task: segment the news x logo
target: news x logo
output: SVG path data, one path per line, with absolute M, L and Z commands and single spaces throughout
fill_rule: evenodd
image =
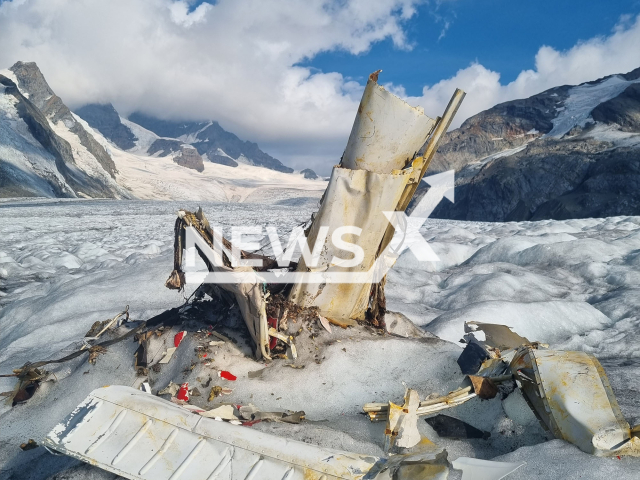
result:
M 362 264 L 366 257 L 365 251 L 360 245 L 344 240 L 346 234 L 357 237 L 362 234 L 361 228 L 351 225 L 339 226 L 333 230 L 329 239 L 329 227 L 320 227 L 313 248 L 309 246 L 302 227 L 296 227 L 290 234 L 286 247 L 282 246 L 276 227 L 266 227 L 266 233 L 279 268 L 258 272 L 253 269 L 263 267 L 262 258 L 241 258 L 241 251 L 254 251 L 260 249 L 260 244 L 254 241 L 247 241 L 246 236 L 263 236 L 263 228 L 258 226 L 231 227 L 231 248 L 226 248 L 221 229 L 213 227 L 213 248 L 208 244 L 192 226 L 186 227 L 185 244 L 186 251 L 185 266 L 185 278 L 187 283 L 311 283 L 315 284 L 332 283 L 376 283 L 382 280 L 393 265 L 400 254 L 409 249 L 418 261 L 440 261 L 419 230 L 443 197 L 454 203 L 454 170 L 423 178 L 430 187 L 408 217 L 403 211 L 381 212 L 396 231 L 387 247 L 377 258 L 371 267 L 365 269 Z M 323 248 L 329 240 L 336 249 L 351 254 L 350 258 L 342 258 L 335 255 L 330 259 L 322 259 Z M 196 268 L 197 248 L 213 267 L 213 272 L 188 271 Z M 288 270 L 296 251 L 300 253 L 308 271 L 302 272 Z M 224 266 L 223 255 L 230 259 L 231 268 Z

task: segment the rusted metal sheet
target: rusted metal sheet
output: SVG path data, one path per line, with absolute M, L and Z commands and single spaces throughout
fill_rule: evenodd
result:
M 338 167 L 334 167 L 323 201 L 310 229 L 307 241 L 312 251 L 320 234 L 327 233 L 316 266 L 308 266 L 302 257 L 296 271 L 303 272 L 346 272 L 357 273 L 369 272 L 375 263 L 377 251 L 389 221 L 383 212 L 394 211 L 407 182 L 412 172 L 411 168 L 387 174 L 374 173 L 364 170 L 354 170 Z M 302 306 L 318 306 L 322 316 L 336 320 L 363 319 L 367 308 L 371 283 L 300 283 L 293 286 L 289 299 Z M 352 267 L 345 267 L 333 262 L 334 257 L 346 259 L 352 258 L 353 254 L 339 249 L 331 240 L 336 230 L 346 226 L 352 226 L 362 230 L 360 235 L 345 234 L 342 238 L 361 247 L 364 252 L 364 258 L 359 264 Z
M 518 350 L 511 363 L 511 370 L 518 380 L 527 400 L 542 423 L 556 437 L 571 442 L 585 452 L 598 456 L 629 455 L 640 456 L 640 439 L 632 435 L 630 427 L 621 412 L 602 366 L 594 356 L 585 352 L 571 351 L 537 350 L 526 345 Z
M 379 71 L 369 77 L 341 163 L 334 170 L 318 214 L 314 217 L 308 238 L 310 249 L 314 246 L 320 230 L 324 227 L 330 227 L 328 239 L 324 243 L 319 264 L 311 267 L 300 261 L 297 272 L 321 271 L 338 271 L 367 272 L 380 256 L 385 269 L 394 265 L 396 256 L 384 254 L 395 233 L 394 227 L 382 212 L 405 211 L 443 135 L 449 126 L 464 96 L 464 92 L 457 89 L 442 118 L 437 121 L 425 115 L 421 107 L 412 107 L 376 83 Z M 379 325 L 384 313 L 384 278 L 371 281 L 352 283 L 330 283 L 294 285 L 289 300 L 304 307 L 317 306 L 323 316 L 335 320 L 364 320 L 369 307 L 369 316 L 374 325 Z M 330 264 L 336 250 L 331 241 L 331 233 L 344 225 L 362 228 L 363 235 L 349 239 L 365 251 L 364 262 L 350 270 Z M 420 157 L 419 152 L 424 146 L 425 154 Z
M 435 120 L 425 115 L 422 107 L 412 107 L 398 97 L 389 92 L 377 83 L 378 72 L 371 74 L 364 91 L 341 164 L 345 168 L 366 170 L 377 173 L 387 173 L 405 168 L 424 144 L 435 125 Z

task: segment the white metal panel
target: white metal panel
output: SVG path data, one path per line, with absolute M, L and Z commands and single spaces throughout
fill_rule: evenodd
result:
M 252 480 L 265 479 L 304 480 L 361 479 L 380 459 L 374 457 L 321 448 L 256 431 L 248 427 L 236 426 L 200 416 L 159 398 L 128 387 L 111 386 L 95 390 L 69 417 L 50 432 L 44 442 L 46 446 L 127 478 L 139 480 L 215 480 Z
M 361 169 L 379 173 L 388 173 L 405 168 L 425 143 L 435 124 L 435 120 L 425 115 L 422 107 L 413 107 L 376 83 L 377 75 L 372 75 L 368 80 L 341 163 L 342 168 Z
M 383 212 L 394 212 L 412 172 L 411 168 L 389 174 L 380 174 L 362 170 L 354 170 L 338 167 L 334 167 L 322 204 L 314 220 L 308 235 L 309 248 L 312 252 L 321 227 L 329 227 L 317 266 L 309 267 L 301 257 L 297 272 L 351 272 L 356 273 L 369 272 L 374 264 L 379 247 L 389 222 Z M 323 316 L 336 320 L 363 319 L 367 307 L 371 283 L 358 283 L 294 284 L 289 299 L 293 302 L 303 306 L 317 306 Z M 360 265 L 353 267 L 342 267 L 332 264 L 333 257 L 348 258 L 350 254 L 340 251 L 331 240 L 334 230 L 344 226 L 353 226 L 363 229 L 360 236 L 349 239 L 350 242 L 358 245 L 364 250 L 364 259 Z
M 629 425 L 623 416 L 612 391 L 605 373 L 597 359 L 588 353 L 577 351 L 555 351 L 525 347 L 518 351 L 512 362 L 511 367 L 523 384 L 523 389 L 537 414 L 556 437 L 564 439 L 574 444 L 585 452 L 599 456 L 628 454 L 639 455 L 640 451 L 637 440 L 632 438 Z M 524 374 L 530 381 L 523 379 Z

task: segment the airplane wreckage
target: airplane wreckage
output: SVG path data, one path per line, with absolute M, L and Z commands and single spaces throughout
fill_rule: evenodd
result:
M 501 325 L 465 323 L 465 347 L 457 361 L 466 379 L 457 390 L 421 400 L 415 390 L 407 387 L 403 403 L 364 403 L 363 412 L 373 422 L 386 422 L 383 457 L 358 454 L 295 441 L 245 427 L 260 421 L 301 423 L 305 412 L 262 412 L 253 406 L 223 404 L 209 411 L 189 404 L 190 395 L 197 395 L 187 384 L 173 384 L 156 394 L 171 394 L 171 402 L 152 394 L 148 382 L 137 389 L 117 385 L 96 389 L 48 435 L 42 444 L 53 453 L 65 454 L 129 479 L 169 480 L 186 479 L 277 479 L 286 480 L 447 479 L 451 468 L 462 470 L 464 479 L 501 479 L 525 465 L 461 457 L 449 463 L 446 451 L 419 434 L 416 421 L 423 415 L 441 437 L 486 439 L 489 434 L 455 418 L 438 413 L 476 398 L 489 399 L 518 389 L 548 434 L 574 444 L 583 451 L 598 456 L 640 455 L 640 426 L 631 427 L 623 417 L 602 367 L 596 358 L 583 352 L 553 351 Z M 295 265 L 282 266 L 277 254 L 272 257 L 238 249 L 211 226 L 202 212 L 180 211 L 175 224 L 174 268 L 165 286 L 182 290 L 192 274 L 183 270 L 183 262 L 193 263 L 198 253 L 217 282 L 203 282 L 200 292 L 236 303 L 253 342 L 255 358 L 263 362 L 285 357 L 293 368 L 298 355 L 293 336 L 287 333 L 287 322 L 310 317 L 327 329 L 362 324 L 383 334 L 391 330 L 385 321 L 385 273 L 394 265 L 407 234 L 407 209 L 466 93 L 456 89 L 442 117 L 431 118 L 379 86 L 377 71 L 369 77 L 344 154 L 339 165 L 335 166 L 318 210 L 303 232 L 309 249 L 314 246 L 315 261 L 311 266 L 304 255 Z M 29 364 L 13 372 L 20 382 L 18 403 L 29 398 L 29 389 L 46 377 L 45 365 L 88 354 L 93 362 L 109 344 L 134 336 L 140 343 L 135 366 L 151 367 L 144 347 L 152 336 L 170 324 L 171 312 L 144 322 L 122 337 L 97 344 L 98 337 L 128 317 L 128 310 L 112 320 L 97 326 L 81 351 L 59 360 Z M 360 235 L 346 234 L 364 252 L 357 265 L 334 262 L 339 250 L 330 239 L 344 225 L 356 226 Z M 168 363 L 187 333 L 180 331 L 157 365 Z M 217 332 L 205 332 L 212 345 L 229 340 Z M 224 388 L 212 387 L 209 400 L 226 393 Z M 230 372 L 220 371 L 220 378 L 236 380 Z

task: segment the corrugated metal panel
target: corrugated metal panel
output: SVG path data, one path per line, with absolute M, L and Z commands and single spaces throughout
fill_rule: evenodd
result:
M 159 398 L 128 387 L 112 386 L 95 390 L 69 417 L 50 432 L 43 443 L 48 447 L 129 479 L 143 480 L 255 480 L 262 479 L 303 480 L 362 479 L 379 460 L 378 458 L 322 448 L 256 431 L 248 427 L 236 426 L 200 416 Z M 380 480 L 389 478 L 387 473 L 374 477 Z

